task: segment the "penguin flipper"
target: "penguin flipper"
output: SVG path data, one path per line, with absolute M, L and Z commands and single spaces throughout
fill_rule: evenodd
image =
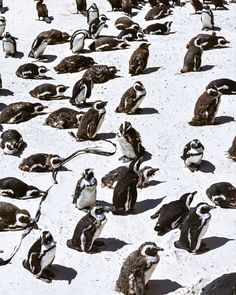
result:
M 34 252 L 31 255 L 31 261 L 29 267 L 30 267 L 30 271 L 35 275 L 38 275 L 36 274 L 40 273 L 41 269 L 40 265 L 40 261 L 38 253 Z

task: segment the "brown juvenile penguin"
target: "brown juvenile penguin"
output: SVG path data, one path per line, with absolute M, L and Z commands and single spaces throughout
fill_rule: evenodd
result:
M 61 30 L 52 29 L 50 30 L 41 32 L 37 37 L 37 38 L 42 37 L 46 38 L 48 42 L 47 44 L 50 45 L 54 45 L 63 43 L 68 42 L 69 42 L 70 35 L 68 33 L 60 31 Z
M 144 73 L 145 70 L 147 65 L 149 55 L 149 51 L 148 47 L 151 45 L 148 43 L 142 43 L 133 53 L 129 61 L 129 72 L 132 76 L 134 75 L 138 75 Z
M 59 74 L 65 73 L 69 73 L 78 72 L 88 68 L 96 63 L 95 62 L 93 59 L 93 58 L 81 55 L 73 55 L 63 59 L 55 68 L 54 66 L 55 71 Z
M 111 79 L 113 79 L 118 71 L 115 66 L 99 65 L 93 65 L 86 71 L 85 72 L 83 76 L 84 79 L 90 80 L 95 84 L 104 83 Z

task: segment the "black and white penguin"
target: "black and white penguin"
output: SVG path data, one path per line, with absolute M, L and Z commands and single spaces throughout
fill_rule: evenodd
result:
M 201 12 L 203 8 L 202 2 L 199 0 L 191 0 L 189 1 L 190 3 L 193 7 L 195 11 L 195 14 L 200 11 Z
M 4 202 L 0 202 L 0 231 L 9 231 L 20 230 L 25 228 L 33 221 L 28 211 L 24 209 L 20 209 L 16 206 L 10 203 Z
M 41 100 L 47 100 L 60 99 L 64 98 L 64 94 L 67 89 L 69 88 L 68 86 L 60 85 L 54 85 L 49 83 L 45 83 L 35 87 L 33 90 L 29 91 L 29 94 L 33 97 L 37 98 Z
M 201 165 L 201 163 L 204 151 L 204 147 L 201 142 L 197 139 L 194 139 L 185 145 L 183 152 L 183 154 L 181 157 L 184 161 L 185 164 L 189 169 L 192 172 L 198 171 Z
M 212 32 L 212 34 L 199 34 L 191 39 L 188 43 L 186 47 L 187 48 L 188 48 L 193 45 L 195 40 L 198 38 L 201 40 L 199 41 L 204 51 L 205 50 L 217 48 L 223 48 L 227 46 L 230 42 L 231 41 L 227 41 L 223 36 L 218 36 L 217 37 L 216 32 Z
M 3 47 L 3 52 L 5 52 L 5 58 L 10 57 L 8 56 L 15 57 L 15 56 L 17 52 L 17 48 L 16 41 L 18 38 L 11 36 L 12 35 L 8 32 L 6 32 L 2 41 Z
M 217 79 L 210 82 L 206 87 L 206 92 L 209 88 L 210 89 L 213 87 L 217 88 L 218 91 L 222 93 L 220 94 L 225 94 L 229 95 L 232 94 L 236 94 L 236 81 L 230 79 L 224 78 L 220 78 L 222 79 Z
M 111 79 L 115 78 L 116 74 L 119 70 L 114 66 L 100 65 L 94 65 L 90 67 L 89 68 L 83 75 L 83 78 L 86 79 L 90 79 L 95 84 L 104 83 Z
M 93 58 L 81 55 L 73 55 L 63 59 L 55 68 L 54 66 L 55 71 L 59 74 L 68 73 L 78 72 L 88 68 L 95 64 Z
M 133 128 L 130 122 L 125 121 L 125 122 L 120 125 L 119 130 L 117 134 L 117 140 L 120 146 L 121 151 L 123 155 L 118 159 L 123 161 L 124 162 L 128 162 L 143 155 L 145 151 L 145 149 L 142 145 L 140 134 Z
M 142 31 L 131 28 L 128 28 L 123 30 L 118 34 L 117 38 L 122 40 L 125 41 L 145 41 L 145 35 Z
M 59 155 L 42 153 L 37 153 L 39 154 L 34 154 L 28 157 L 23 159 L 19 166 L 19 169 L 23 171 L 32 172 L 50 172 L 60 167 L 63 160 Z
M 192 193 L 187 193 L 181 196 L 179 200 L 176 200 L 166 204 L 162 205 L 162 206 L 156 213 L 151 216 L 152 220 L 158 217 L 158 220 L 154 228 L 158 235 L 160 236 L 164 235 L 173 229 L 177 228 L 179 227 L 190 210 L 190 206 L 192 202 L 194 196 L 197 192 L 196 191 Z
M 115 22 L 115 28 L 119 30 L 123 30 L 122 31 L 126 29 L 130 28 L 140 31 L 141 29 L 140 25 L 132 20 L 131 18 L 126 16 L 121 16 L 123 17 L 119 17 Z
M 200 249 L 205 244 L 201 245 L 201 241 L 206 232 L 208 228 L 211 217 L 210 210 L 217 208 L 206 203 L 200 202 L 194 209 L 186 218 L 180 228 L 181 232 L 180 235 L 179 240 L 174 243 L 176 248 L 184 249 L 194 254 L 196 254 L 208 249 Z
M 211 3 L 215 6 L 215 10 L 218 8 L 226 10 L 228 10 L 228 9 L 224 4 L 224 3 L 228 4 L 222 0 L 211 0 Z
M 201 61 L 203 49 L 200 38 L 196 38 L 198 39 L 195 39 L 194 44 L 189 47 L 185 55 L 184 59 L 184 63 L 182 68 L 180 72 L 183 73 L 194 71 L 199 71 L 201 66 Z
M 96 252 L 99 250 L 98 247 L 101 246 L 101 242 L 96 241 L 99 237 L 102 231 L 107 220 L 106 216 L 104 213 L 104 208 L 101 206 L 94 206 L 90 212 L 80 219 L 76 226 L 71 240 L 67 240 L 67 247 L 71 248 L 80 252 Z
M 47 117 L 45 121 L 46 125 L 48 125 L 55 128 L 62 129 L 74 128 L 78 128 L 81 121 L 81 119 L 84 114 L 84 112 L 79 112 L 75 110 L 68 108 L 63 107 L 53 112 Z
M 121 113 L 132 114 L 140 112 L 141 109 L 139 107 L 146 95 L 146 90 L 144 86 L 140 81 L 136 81 L 133 86 L 126 91 L 123 95 L 120 102 L 119 106 L 116 108 L 116 112 Z
M 160 5 L 162 6 L 156 6 L 150 9 L 145 16 L 145 20 L 147 21 L 150 20 L 154 20 L 163 18 L 168 16 L 172 14 L 173 11 L 169 7 L 165 5 Z
M 86 106 L 86 100 L 90 98 L 92 93 L 92 90 L 94 86 L 93 81 L 90 79 L 81 78 L 81 79 L 76 82 L 73 88 L 72 93 L 72 98 L 70 99 L 70 103 L 73 105 L 78 106 L 76 107 Z
M 93 20 L 99 17 L 99 10 L 96 4 L 94 3 L 93 2 L 89 8 L 88 7 L 87 14 L 87 23 L 90 25 Z
M 235 294 L 236 286 L 236 272 L 232 272 L 234 273 L 228 273 L 221 276 L 217 278 L 204 287 L 201 291 L 201 295 L 223 295 L 221 294 L 228 295 L 233 295 Z
M 45 74 L 45 73 L 50 70 L 48 69 L 44 66 L 39 66 L 35 64 L 31 63 L 27 63 L 22 65 L 17 69 L 16 74 L 16 76 L 25 79 L 42 79 L 46 77 Z
M 79 180 L 76 185 L 75 191 L 73 197 L 73 204 L 80 210 L 89 210 L 93 208 L 96 204 L 97 190 L 96 191 L 97 184 L 97 180 L 94 176 L 94 174 L 93 169 L 89 168 L 87 168 L 82 174 L 81 178 Z
M 94 40 L 89 46 L 89 49 L 92 51 L 106 51 L 115 50 L 124 49 L 130 46 L 129 44 L 124 41 L 114 37 L 99 37 L 99 38 Z
M 125 294 L 138 294 L 142 295 L 145 294 L 145 287 L 148 283 L 160 259 L 158 252 L 164 250 L 159 247 L 153 242 L 145 242 L 136 250 L 129 255 L 124 262 L 120 271 L 119 277 L 116 283 L 116 290 Z
M 27 269 L 29 271 L 38 279 L 40 279 L 48 283 L 50 283 L 55 275 L 54 274 L 50 268 L 55 258 L 56 248 L 56 243 L 52 235 L 49 231 L 42 231 L 40 236 L 34 243 L 29 250 L 27 259 L 25 259 L 22 263 L 23 267 Z
M 91 108 L 82 116 L 76 137 L 77 140 L 80 141 L 87 140 L 91 140 L 95 138 L 104 120 L 106 112 L 105 107 L 107 103 L 106 101 L 101 101 L 99 100 L 94 102 Z
M 31 47 L 31 51 L 29 53 L 28 57 L 39 59 L 43 57 L 42 56 L 46 48 L 48 43 L 47 38 L 43 37 L 37 37 L 34 41 Z
M 202 30 L 206 30 L 210 29 L 209 30 L 213 29 L 214 25 L 214 16 L 212 10 L 211 11 L 210 6 L 206 5 L 207 6 L 203 6 L 202 12 L 201 14 Z
M 112 10 L 112 11 L 119 10 L 122 8 L 121 4 L 122 0 L 106 0 L 110 3 Z
M 37 1 L 36 8 L 38 15 L 38 19 L 41 20 L 46 21 L 44 22 L 50 23 L 51 21 L 48 16 L 48 10 L 46 4 L 43 3 L 44 0 L 35 0 L 33 1 Z
M 222 208 L 232 208 L 236 209 L 236 187 L 234 187 L 231 183 L 227 182 L 218 182 L 220 183 L 215 183 L 210 186 L 206 191 L 206 194 L 211 201 L 217 206 L 219 206 Z
M 25 199 L 36 198 L 45 196 L 46 192 L 43 191 L 38 189 L 37 187 L 30 185 L 27 184 L 22 181 L 21 180 L 14 177 L 8 177 L 0 179 L 0 195 L 4 197 L 6 197 L 20 199 L 24 200 Z
M 84 48 L 85 43 L 85 39 L 89 37 L 89 32 L 87 30 L 81 29 L 80 30 L 76 30 L 72 35 L 70 41 L 70 51 L 71 49 L 73 53 L 77 53 L 82 51 Z
M 6 21 L 5 17 L 1 16 L 0 17 L 0 39 L 1 39 L 3 34 L 5 30 L 6 25 Z
M 131 17 L 132 13 L 132 0 L 121 0 L 121 4 L 123 12 L 127 15 Z
M 76 0 L 76 3 L 77 13 L 80 13 L 85 14 L 87 10 L 87 1 L 85 0 Z
M 44 110 L 48 106 L 44 106 L 40 103 L 20 102 L 16 102 L 18 103 L 12 103 L 5 107 L 0 114 L 0 123 L 15 124 L 19 124 L 17 123 L 23 122 L 37 115 Z
M 159 168 L 154 168 L 150 166 L 145 166 L 138 170 L 139 180 L 137 186 L 137 187 L 141 189 L 147 187 L 150 183 L 150 179 L 155 176 L 155 174 L 158 170 L 159 172 Z
M 210 88 L 201 95 L 198 99 L 195 105 L 194 112 L 194 116 L 190 122 L 189 123 L 190 125 L 195 126 L 200 126 L 214 124 L 215 117 L 217 113 L 221 100 L 221 92 L 219 91 L 213 86 L 214 87 Z
M 170 32 L 171 28 L 172 21 L 168 21 L 168 22 L 163 23 L 165 24 L 159 23 L 155 23 L 151 25 L 150 25 L 143 30 L 143 31 L 145 34 L 160 35 L 168 34 Z
M 99 35 L 103 28 L 109 27 L 106 25 L 106 21 L 110 19 L 103 14 L 100 15 L 100 16 L 92 21 L 89 26 L 89 34 L 92 39 L 96 39 Z
M 61 44 L 69 41 L 70 36 L 67 32 L 63 32 L 59 30 L 53 29 L 50 30 L 41 32 L 37 37 L 38 38 L 43 37 L 47 39 L 48 43 L 46 44 L 51 45 Z
M 228 153 L 228 157 L 235 161 L 236 161 L 236 136 L 235 136 L 231 146 L 228 150 L 227 153 Z
M 147 66 L 148 59 L 149 55 L 149 49 L 150 43 L 142 43 L 133 53 L 130 58 L 129 63 L 129 72 L 132 76 L 135 75 L 143 74 Z
M 16 154 L 26 146 L 26 144 L 23 140 L 22 136 L 17 130 L 11 129 L 9 129 L 5 131 L 0 135 L 0 146 L 3 150 L 5 154 L 11 155 L 15 155 Z

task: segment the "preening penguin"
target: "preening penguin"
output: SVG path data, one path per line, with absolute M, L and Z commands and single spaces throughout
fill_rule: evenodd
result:
M 39 66 L 35 64 L 31 63 L 27 63 L 20 66 L 17 70 L 15 74 L 17 75 L 15 76 L 25 79 L 42 79 L 46 77 L 45 74 L 45 73 L 50 70 L 48 69 L 44 66 Z
M 219 79 L 211 81 L 206 87 L 206 92 L 208 89 L 215 88 L 213 87 L 217 88 L 217 90 L 223 94 L 227 94 L 228 95 L 232 94 L 236 94 L 236 81 L 230 79 L 224 78 L 220 79 Z
M 29 91 L 29 94 L 32 96 L 41 100 L 45 100 L 60 99 L 64 98 L 64 95 L 65 91 L 70 87 L 63 85 L 54 85 L 49 83 L 45 83 L 35 87 L 33 90 Z
M 0 17 L 0 39 L 1 39 L 3 34 L 5 30 L 6 25 L 6 21 L 5 17 L 1 16 Z
M 55 68 L 54 66 L 55 71 L 59 74 L 68 73 L 78 72 L 88 68 L 95 64 L 93 58 L 81 55 L 73 55 L 63 59 Z
M 158 220 L 154 228 L 158 235 L 160 236 L 164 235 L 171 230 L 179 227 L 190 210 L 190 206 L 192 202 L 194 196 L 197 192 L 196 191 L 192 193 L 187 193 L 181 196 L 179 200 L 176 200 L 169 203 L 163 205 L 156 213 L 151 216 L 152 220 L 158 217 Z
M 204 147 L 201 142 L 197 139 L 194 139 L 185 145 L 183 152 L 183 154 L 181 157 L 184 161 L 185 164 L 189 169 L 192 172 L 198 171 L 201 165 L 202 157 L 203 157 Z
M 144 73 L 145 70 L 147 65 L 149 55 L 149 51 L 148 47 L 151 45 L 148 43 L 142 43 L 133 53 L 129 61 L 129 72 L 132 76 L 134 75 L 138 75 Z
M 72 35 L 70 41 L 70 49 L 71 49 L 73 53 L 77 53 L 82 51 L 84 47 L 85 41 L 85 39 L 89 37 L 89 32 L 87 30 L 81 29 L 80 30 L 76 30 Z
M 96 252 L 100 249 L 97 248 L 102 245 L 101 242 L 96 241 L 97 237 L 98 239 L 99 237 L 107 220 L 106 216 L 104 213 L 104 208 L 101 206 L 94 206 L 89 213 L 80 219 L 74 231 L 73 238 L 67 241 L 67 245 L 68 247 L 81 252 Z
M 187 52 L 186 53 L 184 58 L 184 62 L 183 67 L 180 72 L 183 73 L 194 71 L 199 71 L 201 66 L 201 61 L 203 49 L 200 38 L 196 38 L 198 39 L 195 39 L 194 44 L 189 47 Z
M 55 258 L 56 248 L 56 243 L 52 235 L 49 231 L 42 231 L 41 235 L 40 236 L 34 243 L 31 247 L 28 252 L 28 257 L 22 263 L 23 267 L 27 269 L 29 271 L 38 279 L 40 279 L 48 283 L 50 283 L 55 275 L 54 274 L 50 268 Z
M 84 78 L 83 78 L 79 80 L 75 83 L 75 84 L 72 91 L 72 98 L 70 99 L 70 103 L 73 105 L 78 106 L 76 107 L 86 106 L 86 99 L 89 99 L 91 95 L 94 85 L 92 80 Z
M 64 43 L 69 41 L 70 35 L 68 33 L 60 31 L 61 30 L 52 29 L 50 30 L 41 32 L 37 37 L 37 38 L 42 37 L 46 38 L 48 43 L 46 44 L 50 45 L 54 45 Z
M 116 29 L 120 30 L 124 30 L 130 28 L 137 30 L 141 30 L 141 28 L 139 24 L 133 21 L 130 17 L 124 16 L 123 17 L 119 17 L 115 22 L 115 25 Z
M 205 50 L 217 48 L 222 48 L 227 47 L 227 44 L 231 43 L 222 36 L 218 36 L 217 37 L 216 32 L 212 32 L 212 34 L 199 34 L 191 39 L 188 43 L 186 47 L 186 48 L 190 48 L 193 44 L 194 45 L 195 40 L 199 38 L 200 39 L 199 44 L 200 46 L 200 43 L 202 47 L 204 51 Z
M 94 40 L 89 46 L 89 49 L 93 51 L 104 51 L 117 50 L 124 49 L 130 46 L 129 44 L 124 41 L 114 37 L 99 37 L 99 38 Z
M 11 129 L 9 129 L 5 131 L 0 135 L 0 146 L 3 150 L 5 154 L 11 155 L 15 155 L 16 154 L 26 146 L 26 144 L 23 140 L 22 136 L 17 130 Z
M 124 262 L 120 271 L 119 277 L 116 283 L 116 287 L 117 291 L 121 292 L 126 295 L 137 294 L 141 295 L 145 294 L 145 287 L 148 283 L 160 259 L 158 252 L 164 250 L 159 247 L 153 242 L 145 242 L 136 250 L 129 255 Z
M 170 32 L 171 28 L 172 21 L 168 21 L 170 22 L 166 22 L 163 24 L 159 23 L 155 23 L 151 25 L 150 25 L 143 30 L 143 31 L 145 34 L 160 35 L 168 34 Z
M 88 7 L 87 14 L 87 23 L 90 25 L 93 20 L 99 17 L 99 10 L 96 4 L 94 3 L 93 2 L 89 8 Z
M 29 53 L 28 57 L 39 59 L 41 59 L 44 52 L 46 48 L 48 43 L 47 38 L 43 37 L 40 36 L 35 39 L 31 47 L 31 51 Z
M 96 39 L 99 35 L 103 28 L 104 28 L 108 27 L 106 23 L 107 20 L 110 20 L 103 14 L 101 14 L 101 15 L 92 21 L 89 26 L 89 36 L 90 34 L 91 38 Z
M 86 14 L 87 8 L 87 1 L 85 0 L 76 0 L 77 13 L 79 13 Z
M 232 141 L 232 145 L 228 150 L 228 157 L 235 161 L 236 161 L 236 137 L 235 135 L 233 142 Z
M 201 241 L 206 232 L 208 228 L 211 217 L 210 210 L 211 210 L 217 207 L 211 206 L 210 205 L 206 203 L 199 203 L 195 208 L 187 217 L 184 221 L 180 228 L 181 232 L 180 235 L 179 240 L 174 243 L 175 247 L 177 248 L 184 249 L 194 254 L 196 254 L 208 249 L 200 249 L 203 244 L 201 245 Z
M 108 82 L 107 81 L 114 78 L 119 70 L 114 66 L 100 65 L 94 65 L 90 67 L 89 68 L 83 75 L 83 78 L 93 80 L 91 81 L 95 84 Z
M 10 56 L 14 58 L 17 52 L 17 48 L 16 41 L 18 38 L 11 36 L 12 35 L 8 32 L 6 32 L 2 41 L 3 47 L 3 52 L 5 52 L 5 58 L 8 58 Z
M 203 30 L 213 29 L 214 25 L 214 16 L 212 11 L 208 5 L 207 5 L 203 7 L 201 15 L 202 29 Z
M 160 6 L 156 6 L 150 9 L 147 13 L 145 17 L 145 18 L 146 21 L 150 20 L 154 20 L 163 18 L 169 16 L 167 15 L 171 15 L 173 11 L 167 6 L 166 5 L 162 5 Z

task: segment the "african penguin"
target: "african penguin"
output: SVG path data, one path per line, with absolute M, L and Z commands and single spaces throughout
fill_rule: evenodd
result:
M 189 47 L 186 53 L 184 58 L 184 62 L 183 67 L 180 72 L 183 73 L 194 71 L 199 71 L 201 66 L 201 61 L 203 49 L 200 38 L 196 38 L 198 39 L 195 39 L 194 44 Z
M 94 3 L 93 2 L 89 8 L 88 7 L 87 14 L 87 23 L 90 25 L 93 20 L 99 17 L 99 10 L 96 4 Z
M 224 7 L 224 3 L 228 4 L 224 1 L 222 0 L 211 0 L 211 3 L 215 6 L 215 10 L 218 8 L 225 9 L 223 10 L 228 10 L 228 9 L 225 5 Z
M 28 63 L 21 65 L 17 70 L 15 74 L 17 75 L 15 76 L 25 79 L 41 79 L 46 78 L 45 73 L 50 70 L 48 69 L 44 66 L 39 66 L 35 64 L 31 63 Z
M 150 183 L 150 179 L 154 176 L 157 171 L 159 171 L 159 168 L 154 168 L 150 166 L 144 166 L 143 168 L 139 169 L 138 173 L 139 177 L 139 181 L 138 182 L 137 187 L 141 189 L 147 187 Z
M 76 30 L 72 35 L 70 41 L 70 49 L 73 53 L 77 53 L 82 51 L 84 48 L 85 43 L 85 39 L 89 37 L 89 32 L 87 30 L 81 29 L 80 30 Z
M 147 21 L 150 20 L 154 20 L 163 18 L 169 16 L 167 15 L 171 15 L 173 11 L 167 6 L 166 5 L 162 5 L 160 6 L 156 6 L 150 9 L 145 16 L 145 20 Z
M 132 0 L 121 0 L 121 4 L 123 12 L 127 15 L 131 17 L 132 13 Z
M 35 87 L 33 90 L 29 91 L 29 94 L 33 97 L 37 98 L 41 100 L 45 100 L 60 99 L 64 98 L 64 95 L 65 91 L 70 87 L 59 84 L 61 85 L 54 85 L 49 83 L 45 83 Z
M 199 0 L 191 0 L 189 1 L 190 3 L 193 7 L 195 11 L 195 15 L 198 11 L 202 11 L 203 7 L 202 2 Z
M 96 39 L 99 35 L 103 28 L 107 28 L 106 21 L 110 19 L 103 14 L 100 15 L 100 16 L 92 21 L 89 26 L 89 35 L 90 35 L 92 39 Z
M 236 136 L 235 136 L 232 143 L 231 147 L 228 149 L 227 154 L 228 152 L 228 157 L 235 161 L 236 161 Z
M 212 34 L 199 34 L 191 39 L 188 43 L 186 47 L 187 48 L 188 48 L 193 45 L 195 40 L 198 38 L 200 38 L 200 43 L 204 51 L 205 50 L 217 48 L 223 48 L 227 46 L 230 42 L 226 40 L 223 36 L 218 36 L 217 37 L 216 32 L 212 32 Z
M 114 66 L 100 65 L 94 65 L 90 67 L 89 68 L 89 69 L 85 71 L 84 75 L 83 73 L 83 78 L 93 80 L 91 81 L 95 84 L 104 83 L 110 80 L 111 79 L 115 78 L 116 74 L 119 70 Z
M 209 30 L 213 29 L 214 25 L 214 16 L 212 11 L 208 5 L 205 6 L 204 5 L 202 11 L 201 15 L 202 29 L 202 30 L 206 30 L 211 29 Z
M 224 78 L 220 78 L 222 79 L 217 79 L 210 82 L 206 87 L 206 92 L 209 88 L 210 89 L 213 87 L 217 88 L 218 91 L 222 93 L 220 94 L 228 94 L 226 95 L 232 94 L 236 94 L 236 81 L 230 79 Z
M 11 36 L 12 35 L 8 32 L 6 32 L 2 41 L 3 47 L 3 52 L 5 52 L 5 58 L 8 58 L 9 56 L 14 57 L 16 56 L 17 50 L 16 39 L 18 38 Z
M 5 131 L 0 135 L 0 146 L 3 150 L 5 154 L 12 155 L 14 155 L 20 152 L 26 145 L 26 144 L 23 140 L 22 136 L 17 130 L 11 129 L 9 129 Z
M 92 91 L 92 90 L 94 86 L 93 81 L 89 79 L 82 78 L 76 82 L 73 88 L 72 92 L 72 96 L 70 100 L 70 103 L 73 105 L 78 106 L 76 107 L 86 106 L 86 100 L 90 98 Z
M 5 17 L 1 16 L 0 17 L 0 39 L 1 39 L 3 34 L 5 30 L 6 25 L 6 21 Z
M 139 24 L 133 21 L 130 17 L 125 16 L 121 16 L 123 17 L 119 17 L 115 22 L 115 25 L 116 29 L 124 31 L 123 30 L 130 28 L 140 31 L 138 30 L 141 30 L 141 28 Z
M 104 51 L 115 50 L 124 49 L 130 46 L 129 44 L 124 41 L 114 37 L 99 37 L 99 38 L 94 40 L 89 46 L 89 49 L 93 51 Z
M 44 0 L 35 0 L 33 1 L 37 1 L 36 8 L 38 15 L 38 19 L 41 20 L 41 19 L 46 22 L 49 23 L 51 22 L 50 18 L 48 16 L 48 10 L 46 4 L 43 3 Z
M 55 68 L 54 66 L 55 71 L 59 74 L 68 73 L 72 73 L 81 71 L 90 67 L 95 64 L 93 58 L 81 55 L 73 55 L 71 56 L 65 57 Z
M 60 31 L 61 30 L 52 29 L 50 30 L 41 32 L 36 38 L 43 37 L 47 39 L 47 44 L 50 45 L 54 45 L 64 43 L 69 41 L 70 35 L 68 33 Z
M 172 21 L 168 21 L 163 24 L 159 23 L 155 23 L 151 25 L 150 25 L 146 28 L 142 31 L 146 34 L 159 35 L 169 34 L 168 33 L 170 32 L 171 28 Z
M 181 157 L 184 161 L 185 164 L 189 169 L 192 172 L 198 171 L 201 165 L 201 163 L 204 151 L 204 147 L 201 142 L 197 139 L 194 139 L 185 145 L 183 152 L 183 154 Z
M 47 38 L 43 37 L 37 37 L 34 41 L 31 47 L 31 51 L 29 53 L 28 57 L 34 58 L 37 59 L 41 59 L 44 52 L 46 48 L 48 43 Z
M 128 28 L 123 30 L 118 34 L 117 38 L 122 40 L 125 41 L 145 41 L 145 35 L 142 31 L 134 29 L 135 28 Z
M 150 43 L 142 43 L 133 53 L 130 58 L 129 63 L 129 72 L 132 76 L 135 75 L 143 74 L 147 66 L 148 59 L 149 55 L 149 49 Z
M 85 14 L 87 10 L 87 1 L 85 0 L 76 0 L 77 13 L 80 13 Z
M 112 11 L 119 10 L 123 7 L 121 5 L 122 0 L 107 0 L 111 6 L 112 10 Z
M 202 287 L 201 295 L 235 295 L 236 285 L 236 272 L 231 272 L 233 273 L 228 273 L 221 276 L 217 278 L 211 282 L 203 288 Z

